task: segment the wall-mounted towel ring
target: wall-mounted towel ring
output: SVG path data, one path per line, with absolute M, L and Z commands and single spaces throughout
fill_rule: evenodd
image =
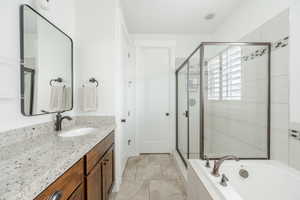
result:
M 94 78 L 93 77 L 89 79 L 89 82 L 94 83 L 96 83 L 96 87 L 100 86 L 99 85 L 99 82 Z
M 81 86 L 84 87 L 85 87 L 85 84 L 90 83 L 94 83 L 92 84 L 96 83 L 96 89 L 99 85 L 99 82 L 94 78 L 93 77 L 89 79 L 88 82 L 85 83 Z
M 96 87 L 100 86 L 99 85 L 99 82 L 94 78 L 93 77 L 89 79 L 89 82 L 92 83 L 96 83 Z
M 51 87 L 52 86 L 54 85 L 51 83 L 56 82 L 62 83 L 63 81 L 64 80 L 60 77 L 59 77 L 55 79 L 51 79 L 49 83 Z

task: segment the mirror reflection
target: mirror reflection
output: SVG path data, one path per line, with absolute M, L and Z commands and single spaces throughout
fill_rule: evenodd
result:
M 71 110 L 73 106 L 73 86 L 72 81 L 73 77 L 72 72 L 72 52 L 73 46 L 72 39 L 50 22 L 30 7 L 24 4 L 21 9 L 21 60 L 23 63 L 21 67 L 21 81 L 22 113 L 27 116 L 37 115 Z

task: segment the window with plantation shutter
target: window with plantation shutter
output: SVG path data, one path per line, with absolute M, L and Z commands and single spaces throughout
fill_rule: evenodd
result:
M 241 68 L 241 56 L 242 52 L 240 47 L 232 47 L 223 51 L 216 57 L 208 61 L 207 66 L 208 88 L 208 100 L 240 100 L 241 98 Z
M 222 99 L 225 100 L 240 100 L 241 98 L 241 48 L 239 47 L 232 47 L 223 52 L 221 56 L 222 63 L 221 68 L 221 77 Z
M 220 61 L 219 57 L 218 57 L 211 59 L 208 63 L 207 67 L 208 83 L 208 99 L 211 100 L 219 100 L 220 98 Z

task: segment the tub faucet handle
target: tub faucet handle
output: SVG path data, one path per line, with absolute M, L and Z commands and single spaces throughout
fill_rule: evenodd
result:
M 222 174 L 222 179 L 221 177 L 220 185 L 224 186 L 225 188 L 227 185 L 227 183 L 229 180 L 225 174 Z
M 210 168 L 210 164 L 209 160 L 207 156 L 204 156 L 204 158 L 206 161 L 205 167 Z

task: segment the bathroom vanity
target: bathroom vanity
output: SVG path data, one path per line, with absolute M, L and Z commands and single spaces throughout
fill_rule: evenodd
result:
M 2 142 L 0 145 L 0 180 L 0 200 L 90 200 L 107 200 L 114 181 L 114 131 L 116 127 L 114 117 L 106 116 L 74 116 L 72 121 L 65 121 L 64 127 L 61 133 L 54 131 L 53 122 L 49 122 L 32 126 L 9 131 L 1 133 L 2 137 Z M 85 127 L 93 127 L 92 131 L 84 135 L 69 137 L 63 137 L 59 135 L 64 132 L 83 129 Z
M 108 200 L 109 194 L 111 190 L 113 184 L 114 176 L 114 131 L 107 136 L 82 158 L 74 165 L 69 169 L 45 190 L 34 199 L 37 200 L 84 200 L 86 195 L 86 200 Z

